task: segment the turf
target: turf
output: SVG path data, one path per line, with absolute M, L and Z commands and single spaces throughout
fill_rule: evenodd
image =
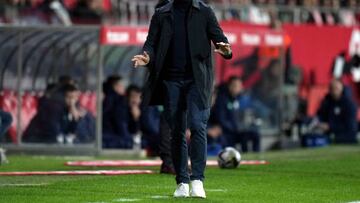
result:
M 0 176 L 0 202 L 12 203 L 25 202 L 49 202 L 54 203 L 59 202 L 63 203 L 78 202 L 88 203 L 113 202 L 224 202 L 234 203 L 239 202 L 330 202 L 338 203 L 343 202 L 360 201 L 360 146 L 333 146 L 328 148 L 289 151 L 269 152 L 257 155 L 253 154 L 243 155 L 243 159 L 265 159 L 271 162 L 271 165 L 248 166 L 241 166 L 237 169 L 231 170 L 223 170 L 216 168 L 208 168 L 206 172 L 207 179 L 205 183 L 208 198 L 204 200 L 200 199 L 173 199 L 171 195 L 174 189 L 174 177 L 170 175 L 153 174 L 147 175 L 112 176 L 52 176 L 6 177 Z M 64 166 L 64 161 L 75 160 L 82 158 L 95 159 L 91 157 L 18 156 L 9 156 L 10 164 L 0 167 L 0 171 L 66 170 L 85 169 L 89 168 Z M 96 157 L 103 158 L 109 159 L 109 157 Z M 120 157 L 110 157 L 115 159 Z

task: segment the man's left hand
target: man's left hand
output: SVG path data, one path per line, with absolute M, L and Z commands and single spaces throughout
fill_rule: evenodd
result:
M 217 48 L 214 50 L 215 52 L 226 56 L 231 54 L 232 52 L 230 44 L 222 42 L 218 42 L 220 43 L 216 43 L 216 44 L 218 48 Z

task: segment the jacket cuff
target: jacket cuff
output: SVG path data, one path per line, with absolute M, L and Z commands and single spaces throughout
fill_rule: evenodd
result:
M 232 59 L 233 53 L 231 51 L 231 53 L 227 55 L 223 55 L 222 54 L 223 58 L 228 59 Z

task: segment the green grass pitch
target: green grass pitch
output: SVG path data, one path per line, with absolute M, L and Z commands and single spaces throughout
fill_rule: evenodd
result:
M 257 203 L 266 202 L 297 202 L 301 203 L 308 202 L 331 202 L 338 203 L 345 202 L 360 201 L 360 145 L 354 146 L 335 146 L 317 149 L 283 151 L 262 153 L 257 155 L 253 154 L 243 155 L 243 159 L 265 159 L 271 162 L 271 165 L 246 166 L 245 165 L 233 170 L 222 170 L 215 167 L 207 168 L 205 186 L 208 198 L 206 200 L 189 198 L 185 199 L 173 199 L 171 195 L 175 189 L 174 177 L 170 175 L 153 174 L 145 175 L 111 176 L 42 176 L 8 177 L 0 176 L 0 202 L 12 203 L 33 202 L 39 203 L 43 202 L 56 203 L 85 203 L 136 202 L 213 202 L 222 203 L 253 202 Z M 78 157 L 32 156 L 17 156 L 9 156 L 10 164 L 0 167 L 0 171 L 72 170 L 79 169 L 88 170 L 84 167 L 70 167 L 62 165 L 65 161 L 78 159 Z M 96 157 L 100 159 L 119 159 L 119 157 Z M 118 168 L 89 168 L 93 169 L 120 169 Z M 149 167 L 157 172 L 158 168 Z

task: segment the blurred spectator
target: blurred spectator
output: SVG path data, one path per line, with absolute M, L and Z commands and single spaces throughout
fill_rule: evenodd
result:
M 208 121 L 207 132 L 207 142 L 208 146 L 207 147 L 207 151 L 209 156 L 215 156 L 227 145 L 226 140 L 223 135 L 223 131 L 219 122 L 215 111 L 216 111 L 215 105 L 217 98 L 217 91 L 216 89 L 213 93 L 212 100 L 212 105 L 210 117 Z
M 11 23 L 18 24 L 19 22 L 19 15 L 18 8 L 21 1 L 19 0 L 3 0 L 4 2 L 0 4 L 0 14 L 2 14 L 0 17 L 0 22 L 7 23 Z
M 266 0 L 254 0 L 254 3 L 256 4 L 250 5 L 249 10 L 249 18 L 248 16 L 249 21 L 248 22 L 250 23 L 262 25 L 269 25 L 271 21 L 270 15 L 268 10 L 265 10 L 267 9 L 261 6 L 264 6 L 266 4 Z M 259 7 L 255 5 L 260 5 L 260 7 Z
M 334 58 L 332 66 L 332 76 L 337 79 L 340 79 L 343 75 L 344 72 L 346 72 L 346 51 L 342 51 Z
M 65 90 L 68 85 L 75 85 L 75 81 L 69 76 L 64 75 L 59 77 L 57 84 L 48 84 L 44 95 L 39 99 L 38 108 L 37 114 L 33 118 L 24 133 L 24 142 L 30 142 L 53 143 L 57 142 L 56 137 L 60 131 L 60 127 L 59 122 L 61 119 L 62 114 L 65 107 Z
M 104 12 L 103 5 L 103 1 L 97 0 L 79 0 L 76 5 L 72 10 L 71 12 L 71 16 L 74 22 L 78 23 L 87 24 L 100 24 L 102 20 L 102 17 Z
M 358 24 L 356 18 L 355 14 L 353 10 L 350 9 L 352 8 L 356 8 L 356 0 L 348 0 L 345 8 L 341 8 L 339 11 L 339 19 L 341 24 L 347 26 L 354 26 Z M 332 1 L 336 1 L 338 0 L 334 0 Z
M 323 25 L 324 24 L 321 13 L 319 9 L 319 0 L 304 0 L 303 3 L 304 9 L 302 9 L 300 19 L 301 22 L 306 23 L 319 25 Z
M 234 76 L 229 79 L 226 90 L 223 92 L 219 92 L 219 94 L 215 104 L 215 110 L 214 115 L 219 123 L 222 129 L 224 136 L 226 140 L 226 146 L 234 146 L 240 142 L 243 153 L 248 151 L 248 141 L 252 142 L 252 150 L 256 152 L 260 151 L 260 137 L 258 127 L 261 121 L 256 118 L 256 106 L 257 102 L 252 99 L 244 90 L 242 82 L 240 78 Z
M 322 19 L 324 24 L 330 25 L 334 25 L 339 23 L 338 13 L 340 8 L 340 3 L 339 1 L 327 0 L 322 0 L 322 5 L 321 5 L 324 9 L 322 12 Z
M 282 6 L 288 6 L 288 8 L 284 9 L 280 9 L 278 12 L 279 20 L 284 23 L 290 23 L 294 22 L 295 18 L 294 13 L 294 7 L 295 9 L 298 5 L 299 7 L 299 2 L 296 0 L 279 0 L 278 3 L 279 4 Z
M 12 121 L 12 118 L 11 114 L 7 113 L 8 112 L 2 111 L 0 108 L 0 142 L 3 138 L 3 137 L 11 125 Z
M 103 84 L 104 97 L 103 104 L 103 147 L 108 148 L 132 148 L 133 142 L 132 136 L 129 134 L 128 119 L 127 104 L 126 99 L 124 96 L 124 86 L 122 82 L 122 78 L 119 76 L 110 76 Z
M 147 155 L 151 157 L 159 156 L 160 155 L 160 151 L 159 146 L 161 141 L 160 138 L 160 130 L 161 114 L 163 110 L 162 107 L 158 106 L 149 106 L 151 107 L 146 107 L 142 108 L 141 115 L 140 123 L 141 125 L 141 131 L 143 138 L 144 143 L 143 146 L 145 146 L 147 150 Z
M 62 144 L 63 143 L 67 144 L 82 143 L 87 143 L 93 141 L 95 137 L 95 120 L 93 116 L 86 110 L 79 105 L 79 97 L 80 93 L 76 86 L 69 84 L 64 87 L 65 99 L 65 107 L 62 113 L 60 123 L 60 128 L 56 138 L 58 143 Z
M 99 24 L 104 20 L 110 20 L 120 16 L 109 16 L 117 13 L 121 13 L 120 20 L 128 20 L 132 16 L 137 16 L 137 22 L 148 22 L 154 3 L 159 2 L 156 8 L 165 4 L 170 0 L 148 1 L 130 1 L 122 3 L 106 0 L 73 0 L 69 1 L 65 0 L 2 0 L 5 2 L 0 5 L 0 23 L 27 24 L 56 24 L 71 25 L 72 21 L 78 24 Z M 342 1 L 336 0 L 212 0 L 208 1 L 202 0 L 206 3 L 215 4 L 215 13 L 222 16 L 225 19 L 238 19 L 242 21 L 256 24 L 267 25 L 273 20 L 279 20 L 292 23 L 299 20 L 302 23 L 307 23 L 319 25 L 332 25 L 341 24 L 347 26 L 352 26 L 357 25 L 360 18 L 360 14 L 356 10 L 360 5 L 360 0 L 346 0 Z M 119 22 L 117 21 L 108 21 L 111 22 Z
M 58 22 L 64 25 L 69 26 L 72 24 L 69 13 L 62 2 L 63 1 L 57 0 L 44 0 L 42 4 L 39 7 L 39 8 L 47 17 L 49 22 L 52 24 L 55 22 L 57 23 Z
M 141 88 L 135 85 L 130 85 L 127 89 L 126 91 L 128 112 L 128 116 L 129 132 L 134 138 L 134 147 L 136 147 L 140 148 L 141 146 L 141 123 L 140 119 L 142 114 L 141 109 Z
M 24 133 L 24 142 L 43 143 L 75 144 L 78 143 L 87 143 L 93 141 L 95 137 L 95 120 L 92 115 L 79 105 L 79 95 L 80 93 L 76 86 L 69 81 L 73 80 L 62 80 L 66 78 L 71 79 L 66 77 L 61 77 L 60 83 L 48 89 L 44 97 L 40 98 L 38 112 L 31 121 L 28 127 Z
M 263 108 L 264 114 L 271 116 L 270 121 L 272 125 L 275 125 L 278 120 L 277 113 L 280 107 L 279 104 L 279 99 L 281 94 L 281 90 L 280 88 L 282 84 L 283 80 L 282 76 L 284 73 L 281 66 L 280 61 L 276 59 L 272 59 L 269 64 L 261 73 L 261 79 L 257 81 L 252 90 L 252 97 L 260 99 L 258 100 L 268 108 L 264 109 Z
M 356 139 L 357 129 L 357 122 L 356 117 L 357 109 L 356 105 L 351 97 L 351 95 L 344 87 L 341 81 L 334 79 L 330 84 L 329 89 L 329 93 L 325 97 L 322 102 L 317 114 L 320 122 L 317 127 L 326 132 L 335 135 L 335 143 L 357 143 L 357 137 Z

